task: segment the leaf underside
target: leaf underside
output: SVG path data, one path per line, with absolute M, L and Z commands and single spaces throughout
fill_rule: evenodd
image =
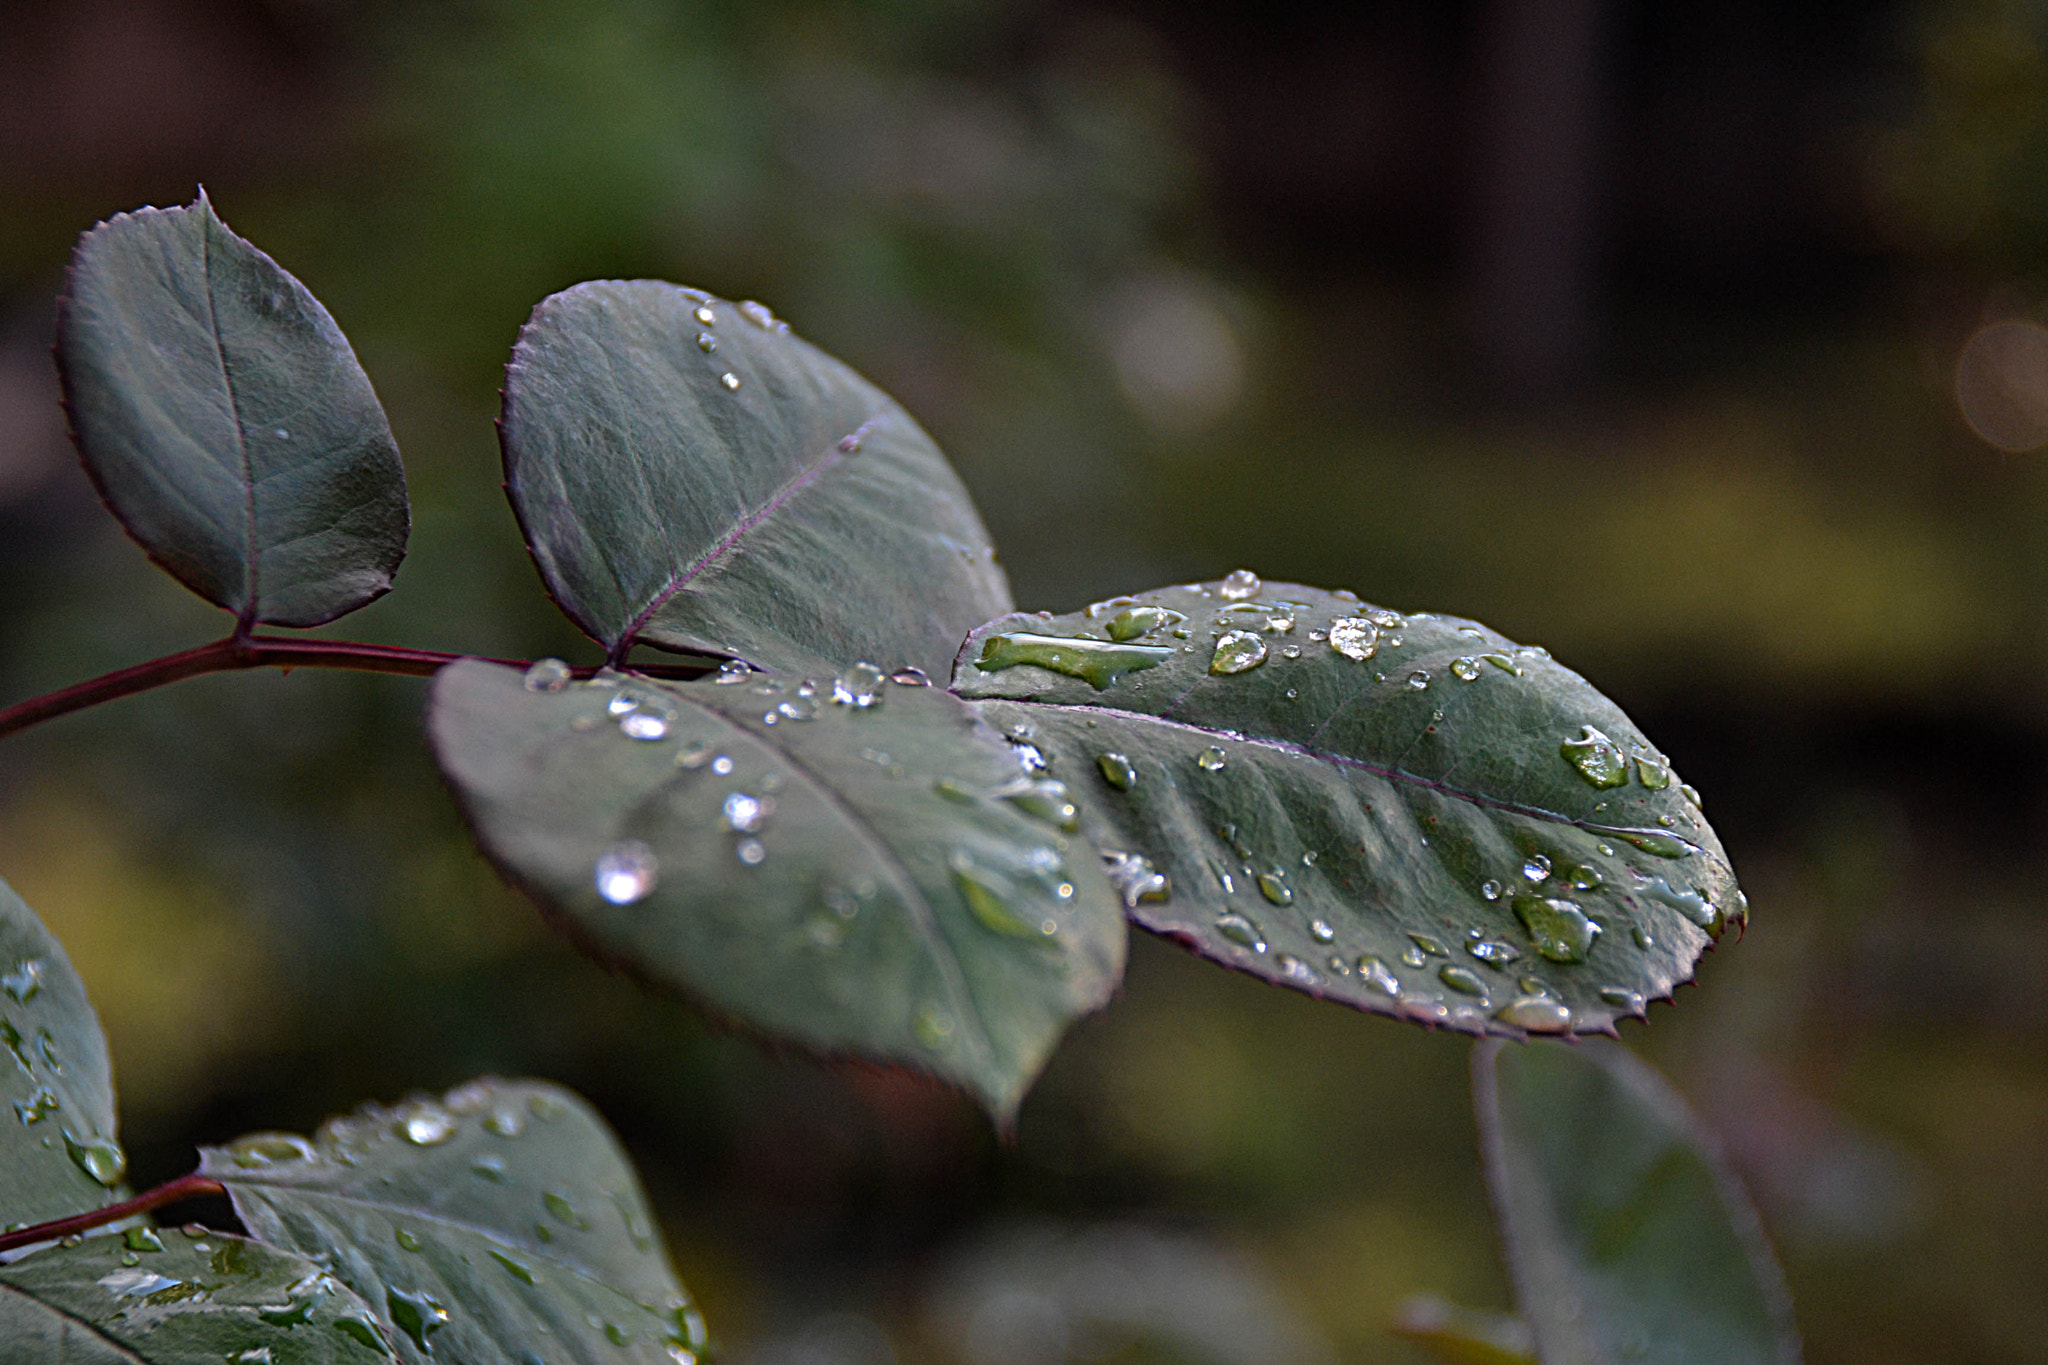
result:
M 508 367 L 501 430 L 508 492 L 543 580 L 565 613 L 619 660 L 633 643 L 743 658 L 759 667 L 799 673 L 861 658 L 941 674 L 966 630 L 1011 606 L 1007 583 L 966 490 L 929 437 L 891 399 L 837 361 L 796 337 L 758 305 L 738 305 L 666 283 L 598 281 L 544 299 L 523 330 Z
M 110 1202 L 126 1161 L 115 1142 L 114 1092 L 106 1043 L 82 985 L 59 943 L 13 890 L 0 881 L 0 1041 L 7 1053 L 0 1057 L 0 1225 L 31 1225 L 84 1213 Z
M 220 222 L 203 196 L 191 207 L 120 214 L 83 235 L 74 255 L 58 327 L 58 358 L 74 435 L 88 472 L 112 511 L 152 558 L 199 595 L 234 613 L 241 624 L 318 625 L 363 605 L 388 590 L 405 548 L 410 519 L 403 469 L 382 408 L 340 329 L 302 284 Z
M 1483 1045 L 1475 1054 L 1475 1095 L 1488 1173 L 1522 1317 L 1531 1325 L 1544 1365 L 1601 1365 L 1643 1358 L 1692 1365 L 1795 1365 L 1801 1352 L 1784 1282 L 1752 1209 L 1716 1146 L 1664 1080 L 1617 1044 L 1598 1042 L 1581 1047 Z
M 210 1230 L 197 1237 L 166 1231 L 137 1239 L 116 1234 L 93 1236 L 74 1246 L 49 1246 L 0 1268 L 0 1337 L 11 1365 L 252 1365 L 376 1365 L 392 1356 L 367 1305 L 308 1258 Z
M 370 1305 L 399 1359 L 412 1365 L 456 1359 L 470 1365 L 516 1365 L 528 1350 L 557 1365 L 686 1365 L 705 1347 L 703 1324 L 662 1253 L 636 1177 L 603 1122 L 577 1097 L 549 1084 L 483 1079 L 459 1088 L 440 1101 L 418 1098 L 393 1108 L 371 1105 L 324 1125 L 313 1141 L 260 1133 L 202 1153 L 201 1172 L 223 1183 L 246 1227 L 267 1242 L 326 1259 L 334 1275 Z
M 667 686 L 627 677 L 534 692 L 514 670 L 468 660 L 441 671 L 434 684 L 428 725 L 437 756 L 487 854 L 599 956 L 781 1041 L 928 1071 L 971 1092 L 1006 1121 L 1069 1022 L 1106 1001 L 1122 971 L 1126 933 L 1118 902 L 1060 792 L 1023 778 L 1007 745 L 958 700 L 932 687 L 853 683 L 870 704 L 831 699 L 848 684 L 828 679 L 812 690 L 768 675 Z
M 1547 656 L 1459 618 L 1392 613 L 1341 594 L 1236 575 L 1228 581 L 1162 589 L 1062 617 L 1010 615 L 976 629 L 958 656 L 953 685 L 1017 742 L 1028 742 L 1110 827 L 1131 918 L 1215 960 L 1323 998 L 1466 1033 L 1604 1032 L 1690 978 L 1698 956 L 1745 905 L 1719 843 L 1667 763 L 1617 707 Z

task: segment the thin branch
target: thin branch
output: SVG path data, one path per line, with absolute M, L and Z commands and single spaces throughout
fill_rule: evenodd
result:
M 198 1197 L 225 1193 L 224 1188 L 218 1181 L 193 1172 L 127 1200 L 86 1213 L 0 1234 L 0 1252 L 36 1244 L 55 1241 L 175 1203 Z
M 259 668 L 330 668 L 427 677 L 465 655 L 369 643 L 267 636 L 231 637 L 119 670 L 0 709 L 0 737 L 59 716 L 203 674 Z M 694 678 L 708 671 L 702 663 L 648 666 L 634 671 L 658 678 Z M 587 678 L 599 670 L 587 665 L 572 670 L 574 677 Z M 490 662 L 525 668 L 525 661 L 485 659 Z

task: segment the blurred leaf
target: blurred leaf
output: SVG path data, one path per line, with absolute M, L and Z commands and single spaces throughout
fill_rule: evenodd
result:
M 562 609 L 618 659 L 635 643 L 744 658 L 760 667 L 801 672 L 859 658 L 941 672 L 967 629 L 1010 606 L 1008 587 L 975 508 L 937 447 L 892 400 L 843 365 L 791 335 L 758 304 L 736 305 L 669 284 L 589 282 L 543 300 L 523 330 L 507 371 L 502 429 L 508 490 L 541 574 Z
M 434 685 L 428 723 L 437 756 L 486 852 L 515 881 L 531 890 L 595 953 L 780 1040 L 927 1070 L 970 1091 L 1006 1122 L 1069 1022 L 1106 1001 L 1121 974 L 1126 938 L 1118 903 L 1062 789 L 1023 777 L 1005 744 L 954 697 L 929 687 L 891 685 L 863 664 L 815 694 L 762 674 L 673 686 L 607 678 L 554 691 L 533 690 L 512 670 L 469 660 L 441 671 Z
M 266 1365 L 366 1365 L 391 1359 L 386 1334 L 362 1300 L 309 1259 L 276 1248 L 213 1231 L 199 1238 L 137 1229 L 128 1235 L 96 1235 L 78 1245 L 48 1247 L 0 1268 L 0 1333 L 10 1365 Z
M 1501 1221 L 1521 1316 L 1532 1328 L 1544 1365 L 1591 1365 L 1650 1358 L 1678 1365 L 1795 1365 L 1801 1356 L 1789 1296 L 1753 1210 L 1717 1147 L 1661 1076 L 1616 1044 L 1505 1046 L 1493 1041 L 1474 1053 L 1475 1098 L 1488 1174 Z
M 58 356 L 74 433 L 87 470 L 111 509 L 152 558 L 195 592 L 236 614 L 240 624 L 319 625 L 387 592 L 405 549 L 409 515 L 403 469 L 382 408 L 342 332 L 305 286 L 223 225 L 203 196 L 192 207 L 121 214 L 82 236 L 59 315 Z
M 1515 1316 L 1462 1309 L 1432 1295 L 1417 1295 L 1405 1301 L 1393 1326 L 1395 1333 L 1423 1347 L 1429 1354 L 1449 1365 L 1537 1365 L 1528 1327 Z
M 61 945 L 13 890 L 0 881 L 0 1040 L 11 1054 L 0 1066 L 0 1141 L 0 1225 L 32 1225 L 86 1212 L 111 1201 L 109 1190 L 119 1184 L 127 1162 L 117 1143 L 113 1085 L 106 1043 L 84 989 Z
M 671 1365 L 704 1348 L 703 1324 L 660 1249 L 637 1178 L 604 1123 L 576 1095 L 543 1083 L 483 1079 L 453 1090 L 440 1102 L 420 1097 L 392 1109 L 372 1104 L 324 1125 L 313 1142 L 286 1134 L 255 1134 L 202 1154 L 201 1172 L 226 1185 L 237 1214 L 257 1237 L 330 1263 L 333 1274 L 370 1303 L 403 1362 L 517 1360 L 526 1348 L 558 1365 L 593 1362 Z
M 1104 810 L 1116 841 L 1105 853 L 1134 920 L 1210 958 L 1318 996 L 1465 1032 L 1604 1031 L 1689 978 L 1700 952 L 1744 903 L 1716 839 L 1668 766 L 1624 715 L 1574 673 L 1471 622 L 1422 614 L 1407 617 L 1320 590 L 1240 575 L 1111 601 L 1063 618 L 1005 616 L 976 630 L 959 656 L 954 686 Z

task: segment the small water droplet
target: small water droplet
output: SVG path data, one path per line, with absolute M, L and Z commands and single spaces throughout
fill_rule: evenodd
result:
M 952 1015 L 935 1004 L 928 1004 L 921 1008 L 914 1021 L 913 1028 L 920 1042 L 929 1049 L 937 1051 L 948 1046 L 956 1028 Z
M 1290 905 L 1294 899 L 1294 893 L 1285 881 L 1284 873 L 1278 870 L 1272 870 L 1257 874 L 1256 882 L 1262 895 L 1271 903 L 1277 906 Z
M 738 659 L 729 659 L 721 665 L 714 679 L 717 685 L 728 686 L 747 682 L 753 671 L 747 663 Z
M 1258 635 L 1242 631 L 1229 631 L 1218 640 L 1208 670 L 1213 675 L 1233 675 L 1246 672 L 1263 664 L 1267 657 L 1266 645 Z
M 1489 879 L 1480 886 L 1480 893 L 1484 899 L 1490 902 L 1498 900 L 1503 892 L 1503 885 L 1499 880 Z
M 699 332 L 696 338 L 696 343 L 700 350 L 707 354 L 715 353 L 719 347 L 716 339 L 710 332 Z
M 736 857 L 746 866 L 758 866 L 765 861 L 767 850 L 761 841 L 752 838 L 739 841 L 735 848 Z
M 506 1175 L 507 1167 L 504 1159 L 491 1153 L 477 1158 L 471 1164 L 471 1173 L 479 1178 L 502 1184 Z
M 1267 952 L 1267 943 L 1259 926 L 1246 916 L 1232 912 L 1219 916 L 1215 923 L 1217 930 L 1226 937 L 1259 953 Z
M 1423 967 L 1428 959 L 1420 948 L 1412 945 L 1402 952 L 1400 961 L 1412 967 Z
M 109 1188 L 119 1184 L 127 1168 L 127 1158 L 119 1145 L 110 1139 L 95 1136 L 80 1140 L 67 1129 L 62 1134 L 67 1153 L 76 1166 L 101 1186 Z
M 920 687 L 931 687 L 930 677 L 921 669 L 914 666 L 905 666 L 899 668 L 890 674 L 890 682 L 901 686 Z
M 720 376 L 720 383 L 731 392 L 740 389 L 742 381 L 739 376 L 733 372 L 727 371 Z
M 1360 618 L 1349 617 L 1332 619 L 1326 636 L 1331 650 L 1351 660 L 1362 661 L 1372 658 L 1378 647 L 1380 631 L 1373 622 Z M 1311 639 L 1319 638 L 1316 633 L 1311 633 Z
M 1472 970 L 1458 965 L 1444 965 L 1438 972 L 1439 979 L 1448 987 L 1463 994 L 1479 997 L 1487 996 L 1487 988 L 1483 980 Z
M 705 326 L 716 325 L 716 314 L 710 303 L 706 302 L 698 305 L 694 312 L 695 321 Z
M 1405 680 L 1408 687 L 1417 690 L 1422 690 L 1428 688 L 1431 678 L 1430 672 L 1423 669 L 1418 669 L 1411 672 Z
M 753 300 L 746 300 L 738 305 L 739 311 L 751 321 L 765 330 L 775 330 L 776 319 L 770 309 L 765 305 Z
M 1714 929 L 1720 917 L 1718 910 L 1695 890 L 1682 890 L 1674 886 L 1663 876 L 1651 877 L 1637 872 L 1638 895 L 1677 910 L 1693 923 L 1704 929 Z
M 832 682 L 832 699 L 835 704 L 866 710 L 880 705 L 883 698 L 884 675 L 878 666 L 864 661 L 855 664 Z
M 1568 1031 L 1573 1020 L 1569 1008 L 1557 1001 L 1538 995 L 1525 995 L 1511 1001 L 1497 1012 L 1495 1017 L 1505 1024 L 1533 1033 L 1560 1033 Z
M 535 1286 L 538 1282 L 538 1278 L 533 1270 L 521 1261 L 494 1247 L 486 1248 L 494 1261 L 517 1281 L 528 1286 Z
M 751 833 L 760 830 L 774 811 L 774 802 L 770 799 L 736 791 L 727 795 L 721 807 L 723 827 L 733 832 Z
M 1542 882 L 1551 875 L 1552 865 L 1551 861 L 1547 856 L 1540 854 L 1532 854 L 1526 860 L 1522 870 L 1524 877 L 1533 884 Z
M 533 663 L 524 673 L 524 685 L 528 691 L 544 693 L 560 692 L 569 684 L 573 676 L 570 667 L 562 660 L 550 657 L 541 659 Z
M 720 754 L 712 758 L 711 769 L 714 774 L 721 776 L 730 775 L 734 770 L 734 762 L 728 755 Z
M 1604 876 L 1598 869 L 1589 865 L 1581 864 L 1572 868 L 1568 877 L 1571 887 L 1582 892 L 1589 892 L 1600 888 L 1604 883 Z
M 1654 939 L 1650 932 L 1641 925 L 1634 925 L 1631 929 L 1632 938 L 1638 947 L 1646 950 L 1654 947 Z
M 1397 996 L 1400 991 L 1399 979 L 1378 956 L 1364 955 L 1357 960 L 1357 969 L 1363 984 L 1387 996 Z
M 1137 780 L 1137 773 L 1129 758 L 1121 753 L 1105 752 L 1097 756 L 1097 765 L 1105 782 L 1116 790 L 1128 792 Z
M 1254 597 L 1262 591 L 1263 585 L 1259 577 L 1249 569 L 1237 569 L 1220 581 L 1218 589 L 1219 595 L 1228 600 L 1241 601 Z
M 395 1242 L 403 1250 L 416 1253 L 422 1249 L 422 1244 L 418 1236 L 409 1229 L 400 1227 L 395 1230 Z
M 123 1234 L 123 1245 L 129 1251 L 145 1253 L 155 1253 L 164 1251 L 164 1245 L 156 1229 L 144 1226 L 127 1228 Z
M 621 718 L 618 728 L 623 735 L 636 741 L 655 741 L 665 738 L 669 731 L 669 721 L 661 715 L 647 711 L 635 711 Z
M 1467 951 L 1475 958 L 1497 968 L 1504 968 L 1520 958 L 1521 952 L 1511 945 L 1502 941 L 1481 939 L 1467 944 Z
M 1283 953 L 1276 957 L 1275 962 L 1283 978 L 1299 985 L 1308 986 L 1321 985 L 1321 978 L 1307 963 L 1292 955 Z
M 1460 681 L 1469 682 L 1477 679 L 1481 672 L 1479 661 L 1471 657 L 1462 657 L 1452 660 L 1450 671 Z
M 1604 986 L 1599 989 L 1599 996 L 1603 1002 L 1631 1013 L 1641 1013 L 1644 1008 L 1643 998 L 1638 992 L 1618 986 Z
M 432 1354 L 428 1338 L 447 1323 L 449 1315 L 436 1299 L 424 1291 L 407 1291 L 394 1286 L 387 1289 L 387 1306 L 392 1322 L 402 1330 L 422 1353 Z
M 1325 921 L 1320 919 L 1313 919 L 1310 924 L 1311 936 L 1319 943 L 1328 943 L 1334 940 L 1335 934 L 1334 928 Z
M 1164 902 L 1169 899 L 1170 889 L 1168 879 L 1156 870 L 1149 860 L 1139 855 L 1121 851 L 1109 851 L 1101 855 L 1106 874 L 1128 908 L 1134 908 L 1141 902 Z
M 1697 790 L 1689 784 L 1680 783 L 1679 788 L 1682 795 L 1696 808 L 1703 808 L 1701 796 Z
M 627 840 L 611 846 L 597 860 L 594 870 L 596 889 L 603 899 L 615 905 L 625 905 L 635 903 L 650 894 L 657 884 L 658 860 L 653 850 L 646 843 L 636 840 Z M 730 760 L 722 757 L 717 761 L 725 763 L 730 772 Z
M 1407 935 L 1416 947 L 1430 956 L 1445 957 L 1450 954 L 1440 940 L 1428 934 L 1411 931 Z
M 815 720 L 818 714 L 818 707 L 816 701 L 810 698 L 801 696 L 779 703 L 775 711 L 780 717 L 797 722 L 807 722 Z
M 1522 894 L 1514 899 L 1513 908 L 1541 955 L 1553 961 L 1568 963 L 1583 963 L 1601 931 L 1600 925 L 1587 918 L 1580 906 L 1569 900 Z
M 296 1134 L 268 1132 L 260 1132 L 237 1138 L 224 1150 L 236 1166 L 245 1169 L 262 1169 L 276 1165 L 316 1160 L 316 1150 L 308 1140 Z
M 459 1130 L 459 1120 L 443 1107 L 432 1102 L 415 1102 L 401 1112 L 400 1131 L 407 1141 L 419 1146 L 431 1146 L 446 1142 Z
M 1220 747 L 1209 746 L 1201 751 L 1196 760 L 1199 767 L 1206 771 L 1214 772 L 1222 770 L 1226 766 L 1227 756 Z
M 1577 738 L 1565 740 L 1560 747 L 1561 756 L 1594 788 L 1605 789 L 1625 785 L 1628 779 L 1627 760 L 1616 743 L 1590 724 L 1585 724 Z

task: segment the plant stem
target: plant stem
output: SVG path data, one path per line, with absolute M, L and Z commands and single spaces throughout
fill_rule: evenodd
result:
M 0 737 L 52 718 L 202 674 L 266 667 L 291 668 L 332 668 L 426 677 L 466 655 L 369 643 L 252 635 L 234 636 L 123 669 L 0 709 Z M 707 671 L 702 664 L 656 665 L 634 670 L 654 677 L 691 679 Z M 587 665 L 571 671 L 582 679 L 599 671 Z M 525 668 L 525 661 L 486 659 L 490 662 Z
M 124 1201 L 83 1214 L 0 1234 L 0 1253 L 27 1245 L 53 1241 L 198 1196 L 224 1194 L 224 1188 L 218 1181 L 193 1172 Z

